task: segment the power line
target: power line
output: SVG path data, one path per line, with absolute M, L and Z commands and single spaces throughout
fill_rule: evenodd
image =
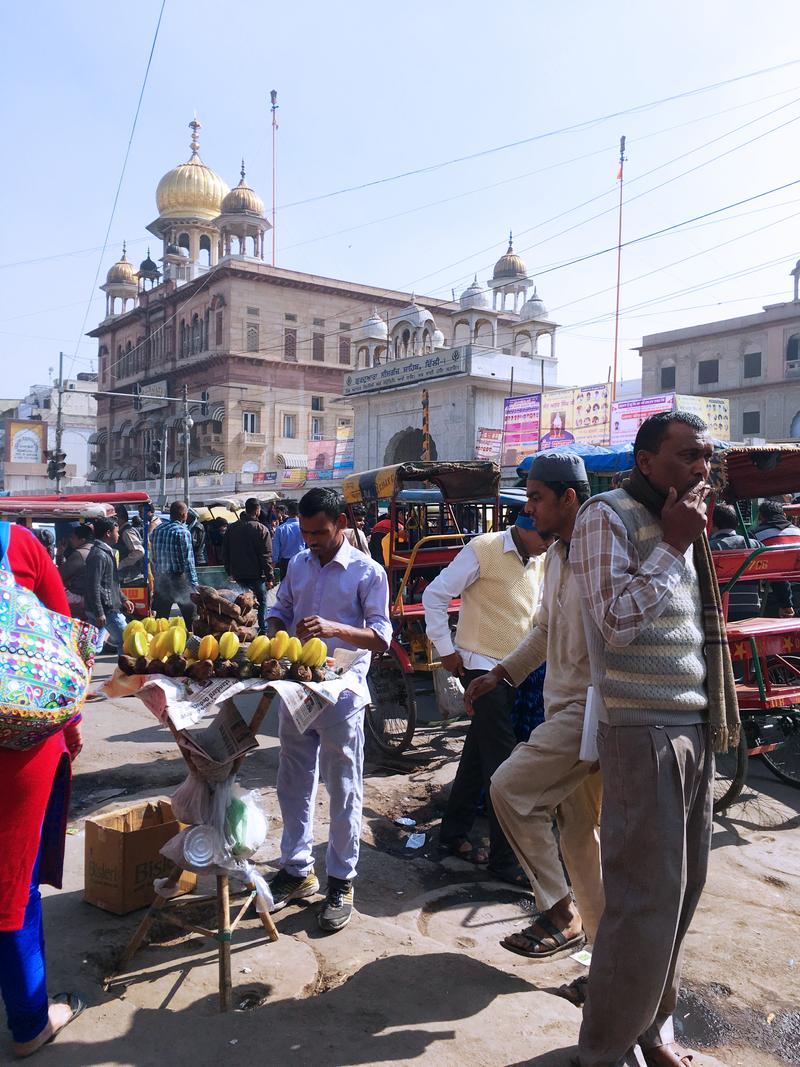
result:
M 145 90 L 165 8 L 166 0 L 162 0 L 143 79 L 132 124 L 129 138 L 116 190 L 100 256 L 91 289 L 89 300 L 86 307 L 72 359 L 67 370 L 67 377 L 70 374 L 84 333 L 99 277 L 125 174 Z
M 769 73 L 800 63 L 800 58 L 787 62 L 740 75 L 632 107 L 518 140 L 423 167 L 309 197 L 282 205 L 281 210 L 312 203 L 421 174 L 428 173 L 459 163 L 473 160 L 527 144 L 567 133 L 576 132 L 624 116 L 647 110 L 661 105 L 707 92 L 738 82 Z

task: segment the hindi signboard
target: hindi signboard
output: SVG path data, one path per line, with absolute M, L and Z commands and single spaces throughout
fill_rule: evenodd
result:
M 340 420 L 337 425 L 335 446 L 333 462 L 333 470 L 337 476 L 351 472 L 354 466 L 354 460 L 355 448 L 353 423 L 349 420 Z
M 502 448 L 503 430 L 499 429 L 480 427 L 478 431 L 474 453 L 475 460 L 495 461 L 499 460 Z
M 345 396 L 397 387 L 462 373 L 467 370 L 467 347 L 444 349 L 422 355 L 396 360 L 392 360 L 374 367 L 357 370 L 345 374 L 343 392 Z
M 508 397 L 504 399 L 503 429 L 502 436 L 502 464 L 506 466 L 517 466 L 525 457 L 538 451 L 541 407 L 541 393 L 518 397 Z
M 675 409 L 695 414 L 705 422 L 712 437 L 717 440 L 730 441 L 730 403 L 727 398 L 711 397 L 700 397 L 681 395 L 675 395 Z
M 45 454 L 47 446 L 47 425 L 39 420 L 9 420 L 6 424 L 6 444 L 8 461 L 14 463 L 41 464 L 45 463 Z
M 615 402 L 611 409 L 611 430 L 610 441 L 611 445 L 621 445 L 633 443 L 639 428 L 644 420 L 650 416 L 659 412 L 674 410 L 674 394 L 660 394 L 653 396 L 643 397 Z
M 166 406 L 170 403 L 166 398 L 168 395 L 167 380 L 160 380 L 142 386 L 140 396 L 141 402 L 139 410 L 143 412 L 158 409 Z

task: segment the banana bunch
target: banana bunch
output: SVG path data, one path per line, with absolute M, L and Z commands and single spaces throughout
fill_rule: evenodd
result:
M 248 660 L 255 665 L 261 665 L 268 660 L 288 660 L 290 664 L 298 664 L 314 668 L 323 667 L 327 657 L 327 646 L 318 638 L 312 638 L 304 644 L 296 637 L 290 637 L 286 631 L 278 631 L 272 639 L 260 634 L 250 645 L 246 654 Z

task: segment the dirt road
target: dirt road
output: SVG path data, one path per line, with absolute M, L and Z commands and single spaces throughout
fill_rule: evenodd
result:
M 45 911 L 50 990 L 77 989 L 89 1001 L 88 1011 L 39 1058 L 63 1067 L 96 1065 L 251 1064 L 343 1065 L 401 1063 L 492 1067 L 504 1065 L 568 1066 L 577 1036 L 580 1012 L 552 991 L 584 970 L 570 957 L 538 965 L 505 952 L 497 942 L 530 914 L 531 899 L 485 877 L 467 863 L 438 857 L 435 827 L 454 770 L 461 727 L 421 736 L 428 757 L 404 773 L 368 767 L 362 858 L 356 893 L 357 915 L 345 931 L 330 937 L 318 932 L 313 904 L 291 907 L 276 916 L 281 939 L 269 945 L 256 919 L 244 921 L 233 942 L 235 1001 L 243 1009 L 221 1017 L 216 1008 L 216 956 L 193 934 L 176 940 L 166 926 L 123 975 L 113 975 L 116 960 L 141 914 L 117 918 L 82 902 L 84 817 L 140 799 L 168 795 L 183 777 L 183 765 L 169 736 L 135 698 L 89 704 L 85 716 L 86 746 L 76 766 L 75 801 L 64 890 L 48 893 Z M 710 880 L 687 943 L 686 986 L 678 1017 L 687 1043 L 702 1050 L 694 1066 L 778 1067 L 800 1061 L 800 796 L 755 763 L 742 801 L 716 822 Z M 280 832 L 274 785 L 278 754 L 274 718 L 268 718 L 259 750 L 244 765 L 243 784 L 260 789 L 273 822 L 259 861 L 274 865 Z M 427 838 L 421 849 L 407 848 L 408 831 L 392 824 L 396 815 L 410 816 Z M 326 797 L 322 789 L 318 804 L 318 841 L 326 842 Z M 0 1061 L 8 1059 L 7 1037 L 0 1038 Z

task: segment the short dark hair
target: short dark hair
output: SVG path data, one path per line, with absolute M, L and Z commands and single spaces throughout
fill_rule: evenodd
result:
M 291 500 L 286 503 L 285 507 L 288 515 L 295 518 L 298 514 L 298 502 L 294 500 Z
M 712 523 L 715 528 L 720 529 L 735 529 L 737 524 L 737 514 L 735 509 L 731 505 L 720 503 L 715 506 L 712 515 Z
M 188 516 L 188 505 L 183 501 L 178 500 L 173 502 L 170 506 L 170 519 L 173 521 L 184 521 Z
M 122 504 L 115 504 L 115 512 L 119 522 L 123 524 L 129 522 L 129 514 L 126 506 Z
M 96 539 L 103 539 L 108 532 L 118 525 L 117 519 L 113 517 L 99 517 L 94 520 L 94 534 Z
M 91 527 L 84 523 L 76 525 L 71 531 L 71 534 L 75 536 L 78 539 L 85 542 L 94 538 L 94 533 Z
M 366 508 L 360 504 L 355 504 L 351 509 L 352 513 L 354 517 L 366 517 Z
M 583 504 L 591 497 L 591 489 L 590 484 L 586 481 L 545 481 L 543 484 L 547 486 L 559 499 L 563 497 L 568 488 L 572 488 L 575 492 L 579 503 Z
M 657 453 L 669 431 L 670 427 L 675 423 L 686 425 L 699 433 L 707 432 L 707 424 L 701 419 L 692 413 L 680 411 L 665 411 L 649 416 L 640 426 L 634 442 L 634 459 L 642 451 Z
M 305 493 L 299 503 L 299 512 L 301 516 L 309 518 L 321 513 L 335 522 L 343 512 L 343 502 L 339 493 L 331 488 L 316 487 Z
M 245 510 L 247 514 L 256 514 L 260 511 L 261 507 L 260 503 L 257 498 L 252 497 L 245 500 Z
M 762 501 L 758 508 L 758 515 L 762 517 L 766 521 L 780 521 L 785 519 L 785 513 L 783 504 L 777 501 L 767 499 Z

